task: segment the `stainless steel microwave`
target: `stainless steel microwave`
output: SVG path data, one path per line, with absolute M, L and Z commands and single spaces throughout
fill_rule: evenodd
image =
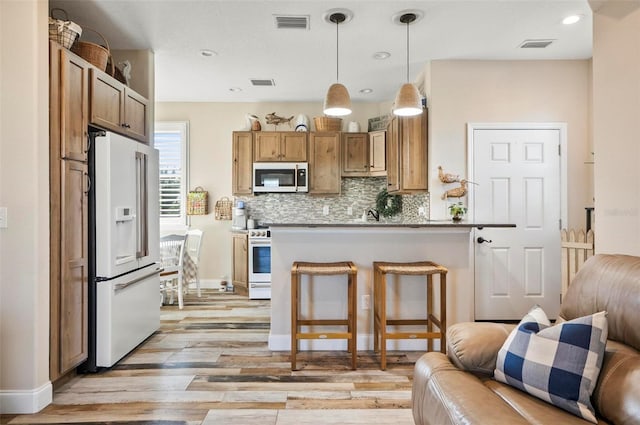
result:
M 253 164 L 253 193 L 276 192 L 308 192 L 308 163 L 292 162 L 257 162 Z

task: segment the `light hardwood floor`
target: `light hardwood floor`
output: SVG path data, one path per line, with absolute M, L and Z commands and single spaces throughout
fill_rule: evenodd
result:
M 411 385 L 413 366 L 421 352 L 389 352 L 387 371 L 379 370 L 378 356 L 371 352 L 359 352 L 357 371 L 349 370 L 349 354 L 340 352 L 304 352 L 298 356 L 299 371 L 290 372 L 289 352 L 271 352 L 267 346 L 270 311 L 270 301 L 247 300 L 244 296 L 204 289 L 202 298 L 187 296 L 184 310 L 180 310 L 175 306 L 164 306 L 161 313 L 161 329 L 113 368 L 102 373 L 78 376 L 56 390 L 53 403 L 38 414 L 1 417 L 2 423 L 17 424 L 33 423 L 140 424 L 310 425 L 337 424 L 382 424 L 413 425 L 410 407 Z

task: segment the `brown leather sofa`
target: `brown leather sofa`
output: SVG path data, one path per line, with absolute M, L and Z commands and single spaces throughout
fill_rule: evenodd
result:
M 590 423 L 552 405 L 493 379 L 497 353 L 514 326 L 494 323 L 460 323 L 450 327 L 447 332 L 447 355 L 431 352 L 422 356 L 415 365 L 412 395 L 412 407 L 415 424 L 443 425 L 448 424 L 568 424 L 586 424 Z M 640 424 L 640 257 L 620 255 L 596 255 L 588 260 L 576 275 L 569 288 L 562 305 L 558 321 L 569 320 L 604 310 L 608 312 L 608 338 L 605 356 L 597 385 L 591 397 L 600 424 Z

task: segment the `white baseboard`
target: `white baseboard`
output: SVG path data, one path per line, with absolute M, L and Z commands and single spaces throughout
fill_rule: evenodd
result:
M 200 283 L 201 288 L 212 289 L 218 289 L 222 286 L 220 285 L 221 279 L 202 279 L 201 278 Z M 193 282 L 189 282 L 189 288 L 191 289 L 195 289 L 197 285 Z
M 40 411 L 52 402 L 52 396 L 53 392 L 51 382 L 48 382 L 39 388 L 32 390 L 0 390 L 0 414 L 32 414 Z
M 317 340 L 300 340 L 299 345 L 301 351 L 344 351 L 348 348 L 346 340 L 322 339 Z M 427 351 L 427 340 L 416 340 L 408 339 L 406 340 L 387 340 L 387 350 L 410 351 Z M 291 335 L 278 335 L 270 334 L 268 341 L 268 348 L 273 351 L 290 351 L 291 347 Z M 357 347 L 358 351 L 368 351 L 373 350 L 373 334 L 357 335 Z M 433 340 L 433 351 L 440 351 L 440 340 Z

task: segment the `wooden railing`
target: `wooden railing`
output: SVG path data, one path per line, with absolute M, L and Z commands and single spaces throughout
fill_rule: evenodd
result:
M 561 291 L 561 298 L 563 299 L 570 283 L 579 269 L 586 260 L 594 254 L 594 233 L 591 229 L 586 233 L 582 230 L 576 231 L 572 229 L 568 231 L 562 228 L 561 233 L 562 277 L 561 282 L 562 286 Z

